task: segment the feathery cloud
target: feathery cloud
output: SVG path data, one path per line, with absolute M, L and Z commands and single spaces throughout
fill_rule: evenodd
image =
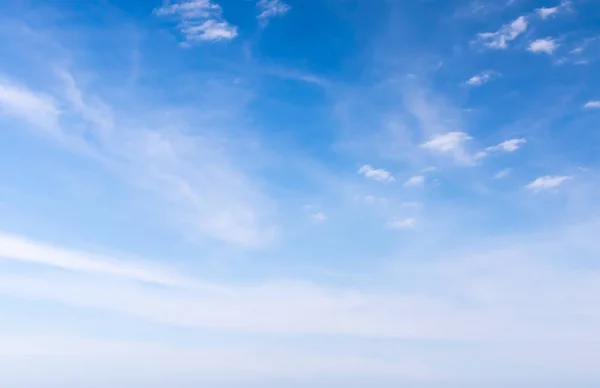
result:
M 400 219 L 394 220 L 389 221 L 384 224 L 385 228 L 395 230 L 409 229 L 414 227 L 416 224 L 416 220 L 413 218 L 408 218 L 404 219 Z
M 18 118 L 37 126 L 48 129 L 52 129 L 57 126 L 61 113 L 56 101 L 50 96 L 40 93 L 33 92 L 24 87 L 6 81 L 0 80 L 0 115 L 4 115 Z
M 467 84 L 473 86 L 480 86 L 487 83 L 488 82 L 499 74 L 493 71 L 485 71 L 481 73 L 473 76 L 466 81 Z
M 222 7 L 210 0 L 182 0 L 171 4 L 166 4 L 154 10 L 154 13 L 159 16 L 169 16 L 178 19 L 178 28 L 180 32 L 185 38 L 185 42 L 189 44 L 201 41 L 209 41 L 230 40 L 238 36 L 237 27 L 230 24 L 222 18 Z
M 528 189 L 534 191 L 540 191 L 555 188 L 563 184 L 567 180 L 571 178 L 567 176 L 543 176 L 536 179 L 532 182 L 525 186 Z
M 593 101 L 589 101 L 584 104 L 584 109 L 600 109 L 600 100 L 591 100 Z
M 291 8 L 289 5 L 280 0 L 261 0 L 256 4 L 260 11 L 260 13 L 257 17 L 261 24 L 266 25 L 269 19 L 276 17 L 281 16 L 287 13 Z
M 562 1 L 558 6 L 552 7 L 544 7 L 538 8 L 535 10 L 538 15 L 541 19 L 546 19 L 552 16 L 556 16 L 557 14 L 570 8 L 571 2 L 567 0 L 568 1 Z
M 492 179 L 496 180 L 505 178 L 506 177 L 511 173 L 511 170 L 507 168 L 500 171 L 495 174 Z
M 515 39 L 527 29 L 528 25 L 526 18 L 524 16 L 520 16 L 512 22 L 501 27 L 498 31 L 482 33 L 478 34 L 478 39 L 486 46 L 493 49 L 507 49 L 507 43 Z
M 409 187 L 419 187 L 423 186 L 425 181 L 425 177 L 423 176 L 414 176 L 410 178 L 404 183 L 404 186 Z
M 391 173 L 383 169 L 376 169 L 371 166 L 367 164 L 361 167 L 358 171 L 358 173 L 366 177 L 366 178 L 378 181 L 386 181 L 390 182 L 395 181 L 395 179 L 391 174 Z

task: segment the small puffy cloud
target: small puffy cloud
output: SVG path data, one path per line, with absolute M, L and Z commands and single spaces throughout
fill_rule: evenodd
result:
M 410 178 L 404 183 L 404 186 L 409 187 L 419 187 L 423 186 L 425 181 L 425 177 L 423 176 L 414 176 Z
M 266 25 L 269 19 L 276 17 L 281 16 L 287 13 L 291 8 L 288 4 L 285 3 L 280 0 L 261 0 L 256 4 L 260 11 L 260 13 L 257 17 L 261 24 Z
M 554 39 L 548 38 L 544 38 L 542 39 L 538 39 L 530 43 L 527 49 L 529 51 L 536 54 L 541 53 L 552 55 L 558 46 Z
M 562 1 L 559 6 L 551 7 L 542 7 L 535 10 L 538 15 L 541 19 L 546 19 L 550 17 L 555 16 L 561 12 L 569 9 L 571 2 L 569 1 Z
M 486 46 L 493 49 L 507 49 L 507 43 L 515 39 L 527 29 L 528 25 L 526 18 L 523 16 L 520 17 L 508 24 L 502 26 L 498 31 L 482 33 L 478 34 L 478 39 Z
M 413 218 L 408 218 L 404 219 L 398 219 L 389 221 L 384 224 L 385 228 L 393 230 L 397 230 L 408 229 L 413 228 L 416 224 L 416 220 Z
M 510 139 L 503 142 L 497 145 L 489 147 L 486 150 L 490 152 L 494 152 L 498 151 L 505 152 L 513 152 L 519 149 L 523 145 L 528 141 L 522 138 L 516 138 L 514 139 Z
M 426 167 L 421 170 L 423 173 L 432 172 L 437 170 L 437 167 L 435 166 L 430 166 Z
M 494 146 L 487 147 L 484 151 L 478 152 L 475 156 L 476 159 L 480 159 L 485 157 L 493 153 L 500 152 L 513 152 L 519 149 L 523 145 L 528 141 L 522 138 L 516 138 L 514 139 L 510 139 L 503 142 Z
M 503 169 L 495 174 L 493 177 L 494 180 L 502 179 L 508 176 L 511 172 L 511 170 L 509 169 Z
M 420 145 L 422 148 L 443 154 L 449 154 L 453 156 L 457 162 L 461 162 L 470 163 L 472 158 L 464 151 L 464 143 L 472 139 L 469 135 L 463 132 L 447 132 L 447 133 L 435 135 L 428 141 Z
M 371 166 L 367 164 L 361 167 L 358 171 L 358 173 L 365 176 L 366 178 L 378 181 L 382 181 L 382 182 L 386 181 L 391 182 L 396 180 L 391 174 L 391 173 L 383 169 L 376 169 Z
M 319 213 L 312 214 L 312 216 L 311 216 L 313 220 L 320 223 L 325 221 L 327 220 L 327 216 L 323 213 L 321 212 L 317 212 Z
M 488 82 L 494 77 L 498 74 L 497 73 L 492 71 L 485 71 L 481 73 L 473 76 L 466 81 L 467 84 L 471 86 L 480 86 Z
M 584 109 L 600 109 L 600 100 L 592 100 L 594 101 L 589 101 L 584 105 Z
M 555 188 L 559 186 L 570 178 L 567 176 L 543 176 L 536 179 L 532 182 L 525 186 L 527 189 L 538 192 L 539 191 Z
M 177 2 L 166 4 L 154 10 L 154 12 L 157 16 L 170 17 L 178 20 L 177 28 L 185 38 L 187 44 L 202 41 L 209 41 L 230 40 L 238 36 L 237 27 L 233 26 L 223 19 L 221 7 L 217 4 L 210 0 L 182 0 Z

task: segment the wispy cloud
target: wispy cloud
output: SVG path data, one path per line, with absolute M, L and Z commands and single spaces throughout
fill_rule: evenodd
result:
M 257 4 L 260 13 L 257 17 L 261 24 L 266 25 L 270 19 L 276 17 L 281 16 L 287 13 L 291 8 L 288 4 L 285 3 L 281 0 L 259 0 Z
M 513 152 L 521 148 L 525 144 L 527 143 L 526 139 L 520 138 L 513 138 L 515 139 L 510 139 L 496 145 L 488 147 L 483 151 L 478 152 L 475 157 L 478 159 L 488 156 L 493 153 L 502 152 L 508 153 Z
M 494 71 L 488 70 L 473 76 L 466 81 L 467 84 L 473 86 L 480 86 L 487 83 L 494 78 L 499 76 L 499 73 L 498 73 Z
M 311 215 L 313 216 L 311 216 L 313 220 L 320 223 L 325 221 L 328 219 L 326 215 L 324 213 L 320 212 L 316 213 Z
M 492 179 L 496 180 L 505 178 L 506 177 L 511 174 L 511 169 L 507 168 L 499 171 L 494 175 Z
M 541 19 L 546 19 L 557 15 L 562 12 L 569 10 L 571 6 L 571 1 L 566 0 L 561 2 L 560 4 L 554 7 L 542 7 L 535 10 L 538 15 Z
M 458 162 L 468 162 L 470 159 L 464 148 L 466 142 L 473 138 L 464 132 L 447 132 L 447 133 L 435 135 L 428 141 L 422 144 L 421 147 L 438 153 L 452 155 Z
M 369 179 L 380 181 L 385 182 L 383 181 L 391 182 L 395 181 L 395 179 L 390 172 L 383 169 L 376 169 L 371 166 L 367 164 L 362 166 L 358 171 L 358 173 L 364 176 Z
M 493 49 L 506 49 L 509 42 L 515 39 L 524 32 L 525 32 L 528 26 L 527 19 L 523 16 L 520 17 L 508 24 L 502 26 L 498 31 L 482 33 L 478 34 L 478 39 L 486 46 Z
M 538 192 L 539 191 L 547 190 L 555 188 L 561 185 L 571 177 L 565 176 L 543 176 L 536 179 L 532 182 L 525 186 L 527 189 Z
M 544 53 L 550 55 L 554 54 L 553 53 L 559 46 L 554 39 L 550 38 L 544 38 L 542 39 L 538 39 L 530 43 L 528 47 L 528 51 L 535 53 Z
M 180 32 L 185 38 L 185 42 L 189 44 L 204 41 L 209 41 L 230 40 L 236 37 L 238 33 L 237 27 L 233 26 L 223 19 L 221 6 L 215 3 L 211 0 L 181 0 L 174 3 L 167 3 L 153 11 L 157 16 L 168 16 L 176 19 L 178 23 L 177 25 Z
M 584 109 L 600 109 L 600 100 L 591 100 L 593 101 L 589 101 L 584 104 Z
M 409 187 L 420 187 L 424 185 L 425 181 L 425 177 L 423 176 L 414 176 L 410 178 L 404 183 L 404 186 Z
M 384 224 L 385 228 L 393 230 L 397 230 L 410 229 L 416 226 L 416 220 L 413 218 L 407 218 L 405 219 L 398 219 L 389 221 Z
M 54 130 L 58 125 L 61 113 L 57 103 L 51 96 L 41 93 L 35 93 L 22 86 L 0 79 L 0 114 L 22 119 L 34 125 L 50 130 Z

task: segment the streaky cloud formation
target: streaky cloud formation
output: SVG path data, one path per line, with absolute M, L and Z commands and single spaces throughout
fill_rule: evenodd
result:
M 528 22 L 524 16 L 520 16 L 509 24 L 505 24 L 497 32 L 486 32 L 478 34 L 478 39 L 487 47 L 493 49 L 504 49 L 508 48 L 508 43 L 514 40 L 526 30 L 528 26 Z
M 600 386 L 600 264 L 600 197 L 600 158 L 597 153 L 600 76 L 599 3 L 591 1 L 441 1 L 413 1 L 191 0 L 48 2 L 9 0 L 0 4 L 0 211 L 0 386 L 10 388 L 316 387 L 435 388 L 590 388 Z

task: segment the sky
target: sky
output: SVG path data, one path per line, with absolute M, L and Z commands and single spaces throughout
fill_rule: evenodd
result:
M 593 0 L 108 0 L 71 1 L 6 0 L 0 6 L 0 380 L 5 388 L 321 387 L 468 388 L 588 388 L 600 385 L 600 270 L 600 2 Z

